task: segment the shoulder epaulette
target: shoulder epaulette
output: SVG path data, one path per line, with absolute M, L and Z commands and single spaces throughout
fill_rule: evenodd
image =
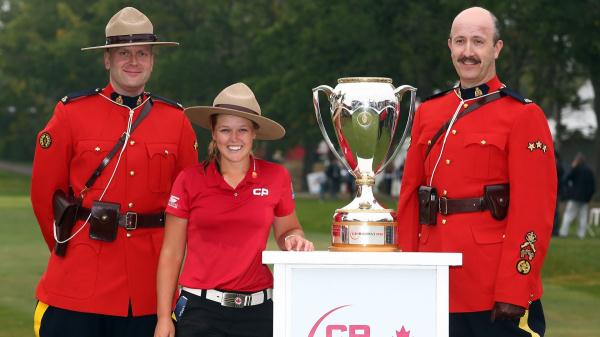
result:
M 99 88 L 95 88 L 93 89 L 86 89 L 71 93 L 63 97 L 60 101 L 64 104 L 66 104 L 75 99 L 82 97 L 84 97 L 98 94 L 102 90 Z
M 516 100 L 521 102 L 524 104 L 528 104 L 534 102 L 528 98 L 524 98 L 520 93 L 515 90 L 508 87 L 500 88 L 500 92 L 506 95 L 511 97 Z
M 182 104 L 178 102 L 161 96 L 153 93 L 147 93 L 149 96 L 153 98 L 164 102 L 168 104 L 176 107 L 181 109 L 185 109 L 184 108 Z
M 444 95 L 450 91 L 454 89 L 455 88 L 451 88 L 437 93 L 425 98 L 422 102 L 424 102 L 428 100 L 434 99 L 435 98 L 440 97 Z

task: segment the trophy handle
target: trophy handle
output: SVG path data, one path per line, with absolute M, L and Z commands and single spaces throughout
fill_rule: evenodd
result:
M 326 85 L 320 85 L 312 90 L 313 92 L 313 103 L 316 115 L 317 122 L 326 143 L 332 152 L 337 158 L 341 162 L 342 162 L 349 172 L 354 175 L 353 171 L 348 163 L 343 156 L 339 154 L 332 142 L 324 126 L 320 111 L 319 98 L 319 91 L 324 91 L 331 103 L 331 99 L 334 94 L 334 89 Z
M 402 137 L 393 153 L 385 163 L 381 166 L 380 171 L 384 169 L 396 156 L 401 149 L 404 142 L 412 127 L 412 123 L 415 112 L 416 91 L 417 89 L 409 85 L 404 85 L 395 89 L 394 93 L 398 98 L 400 103 L 403 96 L 406 91 L 411 91 L 411 99 L 410 104 L 409 113 L 406 126 L 403 132 Z

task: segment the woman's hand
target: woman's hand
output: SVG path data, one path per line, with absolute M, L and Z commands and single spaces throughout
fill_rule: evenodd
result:
M 314 246 L 312 242 L 297 234 L 292 234 L 286 236 L 284 240 L 285 249 L 289 251 L 314 251 Z
M 169 316 L 164 318 L 159 318 L 155 329 L 154 337 L 175 337 L 175 328 L 172 320 Z

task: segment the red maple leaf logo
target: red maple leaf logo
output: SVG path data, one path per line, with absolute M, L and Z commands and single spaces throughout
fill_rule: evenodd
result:
M 403 325 L 400 331 L 396 331 L 396 337 L 410 337 L 410 331 L 407 331 Z

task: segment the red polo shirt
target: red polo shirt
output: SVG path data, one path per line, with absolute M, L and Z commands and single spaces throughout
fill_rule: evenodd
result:
M 248 173 L 235 189 L 229 186 L 212 162 L 204 169 L 201 163 L 181 172 L 174 183 L 169 203 L 166 212 L 178 217 L 188 219 L 187 236 L 187 253 L 179 283 L 186 287 L 201 289 L 216 289 L 252 292 L 272 287 L 273 283 L 271 272 L 261 261 L 261 253 L 265 248 L 274 217 L 281 217 L 291 214 L 295 206 L 292 195 L 291 181 L 287 170 L 282 166 L 251 157 Z M 256 167 L 253 175 L 254 162 Z

